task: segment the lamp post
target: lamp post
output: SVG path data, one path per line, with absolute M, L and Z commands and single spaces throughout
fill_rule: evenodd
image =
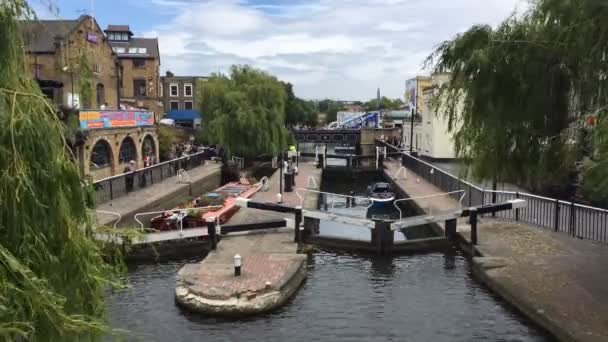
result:
M 116 59 L 115 63 L 116 71 L 116 79 L 117 99 L 117 110 L 120 110 L 120 106 L 121 88 L 121 72 L 122 66 L 120 62 L 120 60 Z
M 276 197 L 281 201 L 282 201 L 283 187 L 283 154 L 281 149 L 280 152 L 280 156 L 278 166 L 280 171 L 279 186 L 280 187 L 278 196 Z

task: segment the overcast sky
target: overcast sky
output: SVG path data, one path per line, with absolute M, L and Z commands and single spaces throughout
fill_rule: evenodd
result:
M 231 64 L 248 64 L 266 70 L 284 80 L 293 83 L 296 95 L 305 98 L 327 98 L 349 100 L 363 100 L 374 98 L 378 86 L 384 96 L 403 98 L 405 80 L 423 72 L 421 64 L 436 45 L 475 24 L 497 24 L 516 10 L 523 11 L 526 0 L 267 0 L 95 0 L 93 4 L 94 14 L 104 29 L 107 24 L 129 24 L 136 35 L 159 38 L 161 57 L 161 73 L 170 70 L 178 75 L 207 75 L 216 71 L 227 72 Z M 70 19 L 91 10 L 91 0 L 30 0 L 41 17 Z M 60 11 L 48 11 L 49 2 Z

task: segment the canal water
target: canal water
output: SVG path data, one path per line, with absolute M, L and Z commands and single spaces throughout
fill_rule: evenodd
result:
M 187 341 L 375 341 L 549 341 L 545 335 L 471 277 L 470 263 L 460 251 L 453 249 L 433 253 L 383 257 L 317 249 L 311 253 L 308 262 L 308 276 L 302 287 L 287 305 L 273 312 L 255 318 L 237 319 L 220 319 L 186 312 L 174 304 L 175 275 L 184 264 L 200 261 L 200 259 L 188 259 L 151 264 L 130 265 L 129 273 L 130 288 L 108 293 L 109 317 L 114 328 L 127 330 L 126 340 L 182 342 Z M 365 177 L 356 181 L 332 182 L 328 189 L 346 194 L 352 191 L 361 192 L 371 179 Z M 345 234 L 353 238 L 359 236 L 368 238 L 369 234 L 353 233 L 356 228 L 342 227 L 324 223 L 320 232 Z M 333 210 L 349 210 L 349 214 L 366 216 L 363 206 L 352 208 L 338 208 Z M 377 175 L 372 175 L 371 180 L 379 180 Z

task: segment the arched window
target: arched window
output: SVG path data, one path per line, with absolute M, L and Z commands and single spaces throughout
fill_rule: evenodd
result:
M 119 154 L 119 162 L 122 163 L 127 163 L 131 161 L 136 161 L 137 159 L 137 153 L 135 144 L 132 138 L 130 137 L 125 137 L 122 142 L 120 147 Z
M 103 84 L 99 83 L 98 83 L 96 87 L 96 92 L 97 106 L 100 107 L 105 104 L 105 88 Z
M 110 144 L 105 140 L 101 139 L 96 142 L 91 152 L 90 163 L 91 168 L 101 168 L 110 167 L 112 163 L 112 152 Z
M 152 158 L 156 156 L 156 149 L 155 142 L 151 135 L 146 135 L 143 141 L 142 146 L 142 152 L 141 150 L 142 157 L 146 158 L 147 157 Z

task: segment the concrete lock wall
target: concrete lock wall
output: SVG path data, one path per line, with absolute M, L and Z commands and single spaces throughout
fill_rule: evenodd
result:
M 86 142 L 79 152 L 76 153 L 79 160 L 79 165 L 83 174 L 92 176 L 93 180 L 97 180 L 119 174 L 123 171 L 129 161 L 124 162 L 120 162 L 120 151 L 121 145 L 131 138 L 135 146 L 136 154 L 135 160 L 137 170 L 144 167 L 143 147 L 145 139 L 152 139 L 154 148 L 153 154 L 156 161 L 159 161 L 159 147 L 158 132 L 156 127 L 142 127 L 138 128 L 132 127 L 130 128 L 96 129 L 87 131 L 87 138 Z M 109 165 L 102 167 L 95 167 L 91 162 L 94 146 L 98 143 L 107 143 L 110 149 L 109 158 Z

